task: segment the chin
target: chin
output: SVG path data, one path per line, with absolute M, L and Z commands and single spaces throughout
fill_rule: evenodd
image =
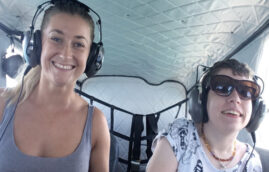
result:
M 62 81 L 56 80 L 58 81 L 54 81 L 54 85 L 57 87 L 62 87 L 66 86 L 71 85 L 74 83 L 69 81 L 64 80 L 66 81 Z
M 227 125 L 227 130 L 229 130 L 231 132 L 238 132 L 244 128 L 246 127 L 244 126 L 237 126 L 239 125 L 234 126 L 236 125 L 232 126 Z

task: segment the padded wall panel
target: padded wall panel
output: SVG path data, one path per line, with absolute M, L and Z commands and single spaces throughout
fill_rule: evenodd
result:
M 165 83 L 159 86 L 151 86 L 145 83 L 143 80 L 131 78 L 113 77 L 105 78 L 107 77 L 100 77 L 92 78 L 88 80 L 83 84 L 83 88 L 82 90 L 88 94 L 108 103 L 116 106 L 133 113 L 145 115 L 157 112 L 166 108 L 184 99 L 185 99 L 185 92 L 182 86 L 178 84 L 174 83 Z M 114 131 L 116 131 L 127 136 L 130 136 L 130 133 L 132 121 L 132 115 L 122 112 L 115 110 L 114 115 Z M 168 123 L 172 122 L 176 116 L 178 111 L 178 107 L 175 107 L 161 114 L 158 122 L 158 126 L 159 130 L 161 130 L 166 127 L 167 127 Z M 120 147 L 120 157 L 124 159 L 128 159 L 128 151 L 129 143 L 125 140 L 117 137 Z M 109 126 L 111 126 L 110 112 L 109 108 L 99 103 L 94 103 L 94 105 L 101 109 L 104 113 L 108 121 Z M 146 155 L 145 151 L 146 147 L 142 145 L 141 150 L 141 159 L 145 159 Z M 178 117 L 183 117 L 185 114 L 185 103 L 181 108 Z M 118 171 L 125 171 L 127 166 L 120 163 L 118 166 Z M 146 136 L 145 128 L 141 136 Z M 144 120 L 144 127 L 145 125 L 145 118 Z M 142 144 L 146 144 L 144 141 Z

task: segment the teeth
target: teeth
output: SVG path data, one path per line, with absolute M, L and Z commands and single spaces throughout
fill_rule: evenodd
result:
M 59 68 L 67 70 L 71 70 L 73 67 L 69 65 L 63 65 L 56 63 L 54 63 L 55 66 Z
M 241 114 L 236 111 L 230 110 L 226 110 L 228 111 L 223 111 L 224 114 L 231 114 L 237 116 L 241 116 L 239 115 Z

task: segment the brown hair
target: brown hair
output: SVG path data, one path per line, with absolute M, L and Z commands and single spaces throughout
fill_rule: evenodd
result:
M 67 2 L 56 2 L 55 5 L 50 7 L 45 11 L 42 22 L 41 23 L 41 31 L 44 30 L 47 26 L 51 17 L 56 14 L 61 13 L 65 13 L 73 15 L 78 15 L 88 22 L 90 29 L 91 40 L 95 39 L 94 38 L 94 23 L 92 18 L 89 14 L 87 10 L 81 6 L 78 2 L 70 1 L 70 0 Z
M 211 67 L 206 75 L 209 76 L 215 75 L 216 73 L 222 69 L 231 69 L 234 75 L 237 75 L 249 77 L 253 77 L 253 75 L 254 75 L 252 70 L 247 64 L 243 63 L 240 62 L 235 59 L 228 59 L 226 60 L 225 60 L 217 62 Z

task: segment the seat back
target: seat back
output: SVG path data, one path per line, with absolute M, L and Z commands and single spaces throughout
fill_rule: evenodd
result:
M 114 135 L 110 133 L 110 152 L 109 167 L 109 171 L 112 172 L 116 172 L 117 162 L 118 164 L 119 150 L 119 145 L 117 140 L 115 136 Z
M 259 153 L 262 165 L 263 170 L 264 172 L 268 172 L 269 170 L 269 162 L 268 164 L 269 160 L 269 150 L 264 149 L 260 148 L 259 149 L 258 147 L 254 149 Z

